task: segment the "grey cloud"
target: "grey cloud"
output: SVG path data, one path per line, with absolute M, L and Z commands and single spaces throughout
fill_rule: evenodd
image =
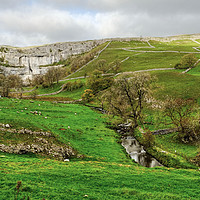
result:
M 189 0 L 191 1 L 182 0 L 110 0 L 38 0 L 33 1 L 25 0 L 16 1 L 12 0 L 2 0 L 3 4 L 0 9 L 0 44 L 4 44 L 19 45 L 19 46 L 41 44 L 55 42 L 104 38 L 109 37 L 131 37 L 143 35 L 144 36 L 161 36 L 200 32 L 198 25 L 200 18 L 200 14 L 198 10 L 200 6 L 200 0 Z
M 200 1 L 198 0 L 189 0 L 191 1 L 185 0 L 66 0 L 68 1 L 62 0 L 55 0 L 57 1 L 51 0 L 37 0 L 38 3 L 41 2 L 46 5 L 51 5 L 65 9 L 70 8 L 79 8 L 87 10 L 94 10 L 98 12 L 108 12 L 117 10 L 119 11 L 132 13 L 130 12 L 146 12 L 154 14 L 155 13 L 162 13 L 160 14 L 170 13 L 172 14 L 177 12 L 184 13 L 189 13 L 187 12 L 194 13 L 199 13 Z
M 21 5 L 23 5 L 27 4 L 28 1 L 26 0 L 22 0 L 18 1 L 14 0 L 1 0 L 0 3 L 0 10 L 4 10 L 7 9 L 11 10 L 16 9 L 20 9 Z

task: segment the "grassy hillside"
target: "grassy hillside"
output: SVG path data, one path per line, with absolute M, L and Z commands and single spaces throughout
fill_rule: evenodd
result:
M 96 69 L 96 65 L 99 59 L 106 59 L 108 65 L 112 63 L 114 60 L 118 59 L 122 61 L 127 58 L 129 58 L 123 62 L 121 68 L 120 72 L 143 70 L 159 68 L 172 68 L 176 64 L 180 62 L 182 56 L 190 52 L 195 54 L 197 58 L 200 58 L 200 52 L 192 47 L 199 47 L 200 45 L 191 40 L 175 40 L 177 41 L 167 42 L 149 41 L 149 45 L 146 41 L 132 41 L 128 42 L 112 41 L 108 47 L 100 54 L 99 58 L 85 67 L 77 73 L 76 73 L 70 77 L 76 77 L 83 76 L 86 72 L 87 74 Z M 107 72 L 113 72 L 112 71 Z
M 43 199 L 47 200 L 62 199 L 142 199 L 199 199 L 200 193 L 199 189 L 200 185 L 199 168 L 191 162 L 200 150 L 198 144 L 184 144 L 177 140 L 175 133 L 155 137 L 155 146 L 148 151 L 166 166 L 165 167 L 145 168 L 133 162 L 129 157 L 121 145 L 120 135 L 108 126 L 109 118 L 81 104 L 70 104 L 56 103 L 59 101 L 76 100 L 80 98 L 86 88 L 86 79 L 79 79 L 84 83 L 83 87 L 70 91 L 62 91 L 61 93 L 48 96 L 42 96 L 29 100 L 0 98 L 0 144 L 19 144 L 23 143 L 30 144 L 37 136 L 15 133 L 1 129 L 2 124 L 10 124 L 12 129 L 19 130 L 23 127 L 35 131 L 43 130 L 52 133 L 54 137 L 48 139 L 59 145 L 65 144 L 70 146 L 77 152 L 76 156 L 70 158 L 70 162 L 59 161 L 48 155 L 34 154 L 25 154 L 19 155 L 0 152 L 0 182 L 1 188 L 0 199 Z M 168 42 L 152 41 L 112 41 L 108 47 L 92 62 L 79 71 L 67 78 L 78 77 L 88 75 L 96 69 L 98 60 L 104 59 L 111 68 L 111 63 L 117 59 L 121 61 L 120 73 L 150 70 L 149 73 L 158 77 L 154 94 L 157 99 L 164 100 L 167 96 L 197 99 L 200 103 L 200 65 L 183 75 L 181 70 L 167 70 L 163 68 L 173 68 L 187 52 L 194 52 L 197 58 L 200 58 L 200 52 L 194 48 L 200 46 L 194 41 L 188 39 Z M 147 125 L 151 130 L 170 127 L 161 123 L 164 117 L 161 111 L 149 109 L 145 110 Z M 38 87 L 35 92 L 41 95 L 55 92 L 61 89 L 63 84 L 76 81 L 67 79 L 48 88 Z M 17 181 L 22 181 L 22 187 L 16 192 Z M 140 138 L 141 134 L 138 130 L 136 137 Z M 108 68 L 107 73 L 113 73 L 112 69 Z M 153 71 L 161 67 L 164 71 Z M 33 113 L 34 111 L 41 112 L 41 115 Z M 23 95 L 31 96 L 30 92 Z
M 131 41 L 112 41 L 106 49 L 93 61 L 87 65 L 79 71 L 70 75 L 69 78 L 79 77 L 83 76 L 88 75 L 93 72 L 97 68 L 97 64 L 99 60 L 106 60 L 106 64 L 110 67 L 107 68 L 107 73 L 113 73 L 112 68 L 113 64 L 111 63 L 116 60 L 121 61 L 121 67 L 119 72 L 132 72 L 144 70 L 150 70 L 159 69 L 172 68 L 178 63 L 180 63 L 182 57 L 188 53 L 186 52 L 196 53 L 195 56 L 200 60 L 200 52 L 193 48 L 200 46 L 196 42 L 186 39 L 188 40 L 177 40 L 169 42 L 148 41 L 139 41 L 135 40 Z M 183 96 L 182 92 L 186 93 L 189 92 L 189 94 L 185 96 L 192 97 L 193 94 L 191 90 L 192 87 L 198 90 L 197 86 L 199 81 L 197 77 L 193 78 L 187 74 L 199 76 L 199 70 L 200 64 L 198 64 L 196 68 L 193 69 L 185 75 L 181 75 L 181 70 L 159 71 L 151 72 L 157 76 L 158 76 L 159 82 L 160 87 L 164 85 L 165 91 L 161 92 L 160 95 L 161 97 L 162 93 L 166 94 L 171 94 L 171 90 L 174 96 L 175 91 L 180 89 L 180 93 L 178 90 L 178 94 Z M 68 99 L 80 99 L 81 95 L 87 87 L 84 87 L 72 92 L 65 91 L 57 95 L 52 95 L 55 97 L 68 97 Z M 51 93 L 58 91 L 64 83 L 68 82 L 67 80 L 54 85 L 49 88 L 44 88 L 40 87 L 36 90 L 38 94 L 42 94 Z M 86 80 L 80 79 L 84 82 Z M 29 96 L 30 94 L 24 94 Z M 197 81 L 197 84 L 194 83 Z M 72 82 L 75 80 L 71 80 Z
M 59 200 L 66 199 L 127 199 L 172 199 L 176 200 L 181 199 L 199 199 L 199 189 L 200 185 L 199 180 L 199 172 L 194 170 L 177 170 L 170 168 L 158 168 L 150 169 L 136 166 L 130 163 L 124 163 L 92 161 L 74 161 L 67 163 L 51 160 L 41 159 L 34 156 L 26 155 L 19 156 L 0 153 L 1 165 L 2 172 L 1 175 L 1 188 L 0 199 L 14 199 L 15 194 L 14 189 L 18 181 L 22 181 L 22 190 L 19 194 L 18 197 L 29 196 L 32 199 L 55 199 Z
M 151 169 L 144 168 L 133 163 L 126 155 L 125 151 L 119 143 L 119 136 L 112 130 L 106 128 L 105 120 L 104 116 L 93 111 L 89 108 L 79 105 L 54 104 L 49 102 L 42 102 L 38 101 L 3 99 L 0 99 L 0 107 L 1 111 L 0 120 L 3 123 L 8 123 L 12 125 L 12 128 L 18 128 L 25 127 L 34 130 L 42 129 L 53 133 L 59 141 L 69 144 L 78 151 L 79 158 L 74 158 L 69 162 L 62 162 L 31 154 L 29 155 L 17 155 L 4 153 L 0 153 L 1 171 L 1 199 L 13 199 L 16 193 L 14 190 L 18 181 L 22 181 L 22 191 L 19 192 L 18 199 L 28 195 L 31 199 L 80 199 L 84 198 L 93 199 L 130 199 L 134 197 L 134 199 L 182 199 L 187 198 L 194 199 L 198 199 L 199 195 L 199 172 L 193 169 L 188 170 L 168 168 L 163 167 Z M 34 110 L 41 111 L 42 115 L 34 115 L 29 112 Z M 4 133 L 1 131 L 0 143 L 5 143 Z M 12 139 L 15 143 L 20 141 Z

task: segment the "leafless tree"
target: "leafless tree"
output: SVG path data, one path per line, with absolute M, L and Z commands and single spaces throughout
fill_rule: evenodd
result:
M 200 134 L 200 123 L 198 118 L 196 118 L 194 114 L 195 110 L 195 105 L 194 100 L 190 99 L 185 99 L 187 100 L 181 99 L 176 99 L 170 98 L 166 100 L 166 101 L 164 109 L 164 115 L 170 119 L 171 123 L 175 125 L 175 126 L 178 130 L 178 137 L 184 142 L 192 141 L 197 140 Z

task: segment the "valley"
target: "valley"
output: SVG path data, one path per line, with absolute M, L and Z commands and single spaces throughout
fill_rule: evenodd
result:
M 0 103 L 0 166 L 1 188 L 0 199 L 55 199 L 178 199 L 199 199 L 200 193 L 199 189 L 200 183 L 200 141 L 199 116 L 200 92 L 200 35 L 187 35 L 162 38 L 120 38 L 103 40 L 97 43 L 89 41 L 93 45 L 86 50 L 77 53 L 71 57 L 67 56 L 50 63 L 38 63 L 36 68 L 45 68 L 45 73 L 38 73 L 42 77 L 49 69 L 59 66 L 64 72 L 59 80 L 54 80 L 48 85 L 44 76 L 43 82 L 34 84 L 34 76 L 30 76 L 32 80 L 31 84 L 18 87 L 9 88 L 8 96 L 4 96 L 3 90 L 6 82 L 0 81 L 1 92 Z M 140 118 L 135 121 L 130 111 L 131 107 L 125 105 L 126 95 L 121 99 L 116 94 L 124 95 L 123 91 L 117 91 L 120 87 L 120 80 L 125 80 L 134 85 L 142 77 L 151 77 L 144 91 L 148 88 L 151 94 L 150 99 L 145 96 Z M 163 165 L 152 168 L 146 168 L 131 160 L 125 149 L 121 144 L 123 135 L 129 132 L 147 151 Z M 153 135 L 153 131 L 177 127 L 177 131 L 161 135 Z M 171 120 L 169 113 L 177 110 L 183 118 L 183 122 L 177 118 L 178 114 L 172 116 L 178 120 L 177 124 Z M 193 131 L 183 136 L 179 126 L 192 123 L 188 129 Z M 121 124 L 131 124 L 127 132 L 122 134 L 116 129 Z M 183 61 L 188 56 L 196 59 L 189 68 Z M 109 105 L 116 105 L 118 99 L 118 109 L 127 113 L 120 115 L 115 109 L 115 113 Z M 3 144 L 11 148 L 15 148 L 16 152 L 12 153 L 3 149 Z M 104 114 L 91 107 L 106 109 Z M 170 108 L 165 106 L 172 100 L 173 104 Z M 19 193 L 15 188 L 21 181 Z M 4 70 L 9 74 L 9 70 L 5 70 L 6 66 L 2 66 Z M 22 69 L 15 68 L 21 74 Z M 112 89 L 118 81 L 118 87 Z M 139 100 L 135 96 L 134 103 Z M 38 147 L 33 150 L 32 145 Z M 63 50 L 68 55 L 67 49 Z M 20 131 L 26 129 L 31 131 Z M 59 49 L 54 49 L 56 53 Z M 169 110 L 175 105 L 173 110 Z

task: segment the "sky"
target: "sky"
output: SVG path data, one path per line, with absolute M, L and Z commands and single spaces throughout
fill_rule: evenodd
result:
M 200 0 L 0 0 L 0 45 L 23 46 L 29 46 L 46 44 L 58 42 L 77 41 L 108 38 L 122 37 L 129 37 L 162 36 L 160 37 L 184 34 L 191 34 L 200 33 L 200 11 L 199 13 L 200 4 Z

